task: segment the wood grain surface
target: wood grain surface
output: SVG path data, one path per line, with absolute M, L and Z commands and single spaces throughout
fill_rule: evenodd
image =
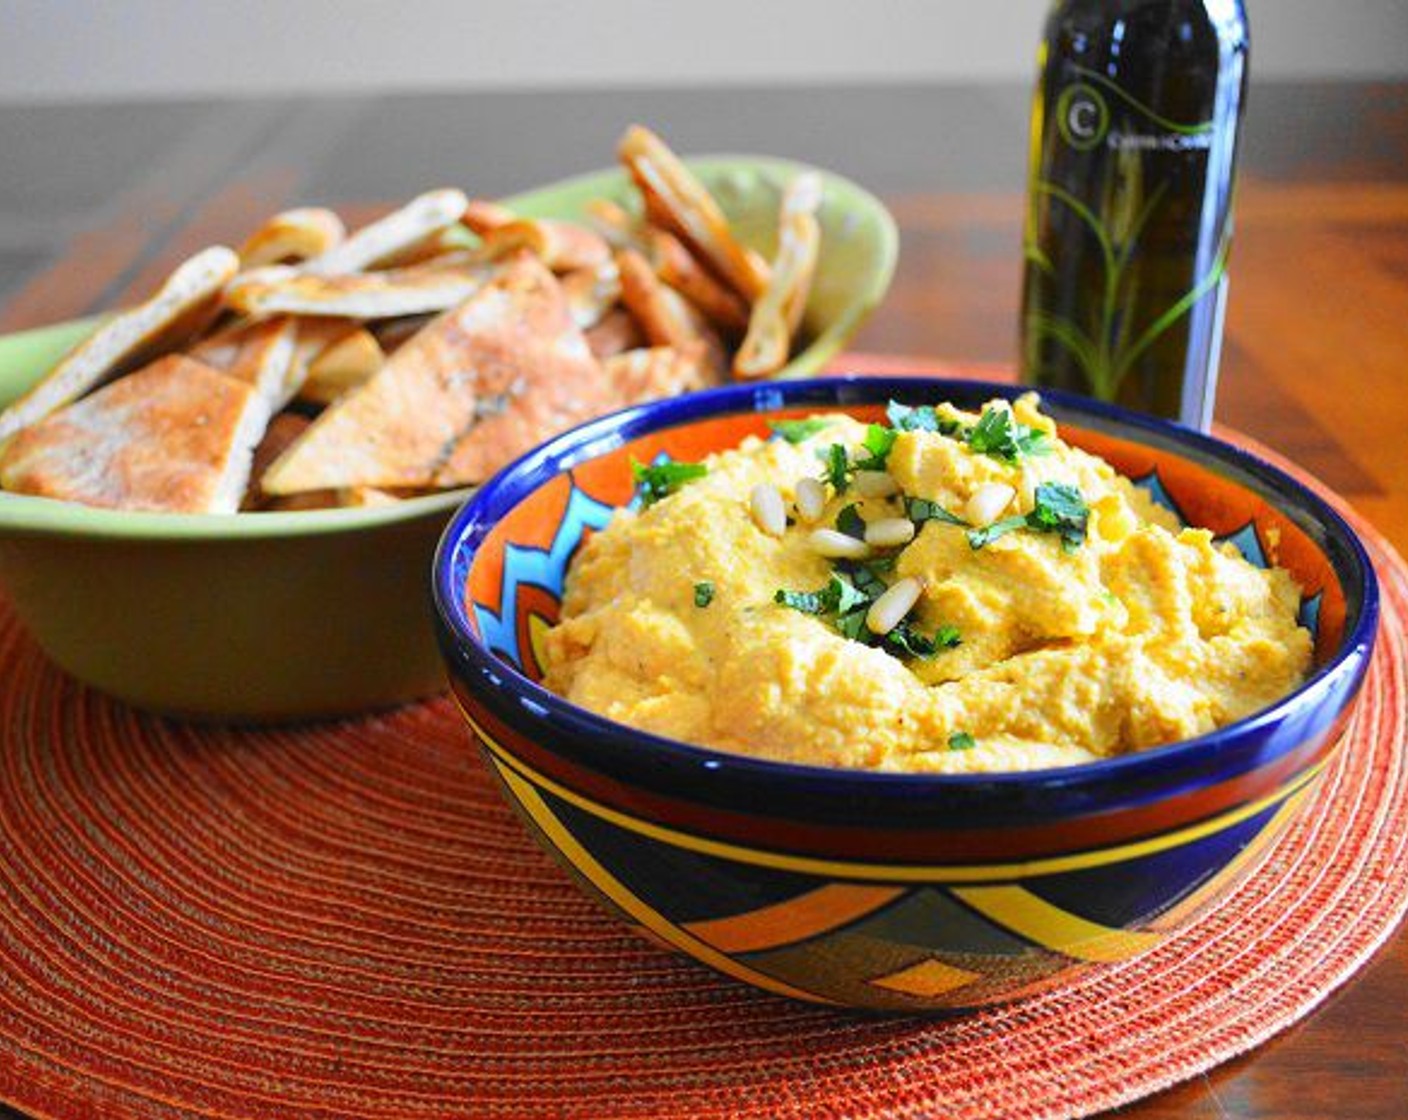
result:
M 608 164 L 620 129 L 632 119 L 650 123 L 685 152 L 754 151 L 813 161 L 855 178 L 885 198 L 900 224 L 902 252 L 894 289 L 855 343 L 857 350 L 931 355 L 937 360 L 1010 364 L 1015 357 L 1027 91 L 1007 85 L 807 89 L 494 94 L 0 108 L 0 332 L 95 312 L 140 294 L 189 251 L 214 241 L 238 242 L 264 214 L 286 205 L 321 201 L 363 213 L 439 184 L 492 196 Z M 1252 435 L 1320 477 L 1366 515 L 1402 551 L 1408 551 L 1408 83 L 1253 84 L 1246 122 L 1217 421 Z M 1251 1054 L 1183 1086 L 1120 1111 L 1130 1117 L 1386 1118 L 1408 1116 L 1408 942 L 1401 930 L 1359 975 L 1306 1021 Z

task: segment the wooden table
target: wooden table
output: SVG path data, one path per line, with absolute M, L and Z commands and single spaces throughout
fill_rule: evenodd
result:
M 262 215 L 300 200 L 353 206 L 404 198 L 431 186 L 455 184 L 481 196 L 504 193 L 609 163 L 615 137 L 631 119 L 653 124 L 681 151 L 756 151 L 816 162 L 857 179 L 887 199 L 902 229 L 902 258 L 892 293 L 856 342 L 857 349 L 925 354 L 952 361 L 1011 364 L 1015 356 L 1027 91 L 1013 86 L 906 86 L 886 88 L 450 95 L 0 108 L 0 332 L 86 314 L 145 292 L 179 258 L 202 244 L 240 239 Z M 1218 420 L 1255 436 L 1324 479 L 1408 552 L 1408 84 L 1254 84 L 1247 117 Z M 1248 1056 L 1120 1113 L 1140 1117 L 1378 1118 L 1408 1116 L 1408 939 L 1401 931 L 1360 974 L 1308 1020 Z

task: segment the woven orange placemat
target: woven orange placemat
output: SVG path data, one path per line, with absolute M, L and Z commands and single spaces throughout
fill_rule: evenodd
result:
M 1408 899 L 1408 773 L 1404 764 L 1408 570 L 1381 537 L 1359 522 L 1384 584 L 1384 627 L 1361 707 L 1314 800 L 1232 900 L 1178 941 L 1039 998 L 953 1020 L 879 1019 L 836 1013 L 756 993 L 643 941 L 586 899 L 534 844 L 500 800 L 449 701 L 430 702 L 369 719 L 313 727 L 242 731 L 185 725 L 137 714 L 74 683 L 46 663 L 0 601 L 0 1101 L 38 1117 L 723 1117 L 1045 1117 L 1086 1115 L 1160 1090 L 1244 1051 L 1308 1013 L 1391 933 Z

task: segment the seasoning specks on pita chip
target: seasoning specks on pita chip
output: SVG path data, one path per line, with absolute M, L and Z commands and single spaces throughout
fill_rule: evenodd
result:
M 393 353 L 378 373 L 327 409 L 305 435 L 263 474 L 262 486 L 270 494 L 360 486 L 383 488 L 455 485 L 480 479 L 484 463 L 500 464 L 558 429 L 546 430 L 559 417 L 586 417 L 609 409 L 610 387 L 571 317 L 557 280 L 535 257 L 523 256 L 506 263 L 494 278 L 459 306 L 437 318 Z M 471 434 L 484 445 L 472 452 L 464 449 Z
M 40 382 L 0 413 L 0 443 L 28 425 L 107 380 L 137 366 L 161 352 L 179 346 L 207 326 L 216 314 L 220 292 L 238 269 L 238 256 L 228 247 L 216 246 L 205 249 L 180 265 L 148 300 L 103 322 L 92 335 L 69 352 Z
M 238 510 L 249 476 L 252 453 L 269 417 L 251 386 L 182 355 L 169 355 L 95 392 L 16 435 L 0 458 L 0 482 L 7 490 L 108 508 L 189 513 L 232 513 Z

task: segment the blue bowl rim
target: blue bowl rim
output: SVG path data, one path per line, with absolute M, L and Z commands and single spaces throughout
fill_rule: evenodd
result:
M 573 738 L 591 743 L 630 771 L 646 750 L 651 761 L 713 782 L 726 776 L 841 796 L 859 792 L 907 800 L 957 792 L 973 796 L 1106 789 L 1112 782 L 1127 790 L 1163 790 L 1180 773 L 1220 772 L 1232 753 L 1255 754 L 1254 766 L 1269 761 L 1259 753 L 1273 729 L 1295 714 L 1318 710 L 1329 697 L 1352 698 L 1366 670 L 1378 627 L 1379 593 L 1372 562 L 1354 530 L 1327 502 L 1297 480 L 1251 452 L 1179 424 L 1065 392 L 1042 390 L 1043 407 L 1076 423 L 1125 438 L 1142 433 L 1151 446 L 1193 453 L 1200 463 L 1229 469 L 1314 536 L 1317 523 L 1345 595 L 1347 623 L 1338 648 L 1301 686 L 1271 706 L 1203 736 L 1096 761 L 1037 770 L 970 774 L 888 772 L 783 762 L 726 752 L 641 731 L 582 708 L 539 685 L 478 641 L 465 611 L 463 589 L 454 585 L 455 556 L 466 546 L 476 547 L 502 516 L 552 477 L 647 434 L 719 416 L 810 406 L 820 408 L 884 403 L 887 399 L 1016 399 L 1027 386 L 938 376 L 846 374 L 794 380 L 735 384 L 635 406 L 589 421 L 556 437 L 507 465 L 470 497 L 446 525 L 433 562 L 432 596 L 443 653 L 464 668 L 507 683 L 530 718 L 560 722 Z M 1300 745 L 1298 740 L 1281 744 L 1276 755 Z

